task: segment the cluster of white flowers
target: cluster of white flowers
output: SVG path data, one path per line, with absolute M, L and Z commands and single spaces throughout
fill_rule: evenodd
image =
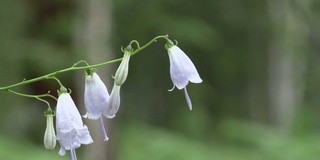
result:
M 56 113 L 56 126 L 57 134 L 55 135 L 53 124 L 54 111 L 49 110 L 46 115 L 47 119 L 47 127 L 44 138 L 44 144 L 47 149 L 54 149 L 57 139 L 61 147 L 58 155 L 66 155 L 66 150 L 70 150 L 71 160 L 77 160 L 75 149 L 79 148 L 83 144 L 89 144 L 93 142 L 87 127 L 83 122 L 79 112 L 75 104 L 66 88 L 61 87 L 57 103 Z M 114 85 L 110 95 L 109 94 L 107 88 L 94 69 L 88 69 L 86 72 L 85 82 L 84 99 L 85 106 L 87 113 L 82 117 L 95 120 L 100 118 L 105 142 L 109 139 L 105 130 L 102 118 L 103 116 L 109 119 L 114 118 L 119 109 L 120 103 L 120 89 L 122 84 L 126 81 L 128 74 L 129 62 L 132 51 L 131 47 L 127 47 L 124 51 L 124 56 L 120 65 L 116 72 L 114 79 Z M 188 85 L 189 81 L 193 83 L 201 83 L 202 81 L 194 65 L 187 55 L 177 46 L 170 41 L 166 45 L 169 56 L 170 64 L 170 74 L 174 86 L 170 91 L 177 87 L 179 90 L 184 89 L 186 100 L 190 110 L 192 109 L 192 104 L 187 92 L 186 87 Z

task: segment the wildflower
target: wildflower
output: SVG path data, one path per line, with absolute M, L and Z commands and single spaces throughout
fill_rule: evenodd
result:
M 101 115 L 106 108 L 109 96 L 109 94 L 106 87 L 98 75 L 95 72 L 91 74 L 87 74 L 85 78 L 85 84 L 84 101 L 87 112 L 84 116 L 85 118 L 92 119 L 97 119 L 101 117 Z
M 45 148 L 49 150 L 53 150 L 55 148 L 56 144 L 56 139 L 54 127 L 53 120 L 54 115 L 55 117 L 54 113 L 51 108 L 47 108 L 49 109 L 45 112 L 46 121 L 47 123 L 45 132 L 44 137 L 44 144 Z
M 66 150 L 70 150 L 71 160 L 77 160 L 76 156 L 75 149 L 80 147 L 82 143 L 83 144 L 89 144 L 93 142 L 93 141 L 89 133 L 87 126 L 83 125 L 83 123 L 79 112 L 77 109 L 75 104 L 70 95 L 64 87 L 61 87 L 59 94 L 57 105 L 56 114 L 56 123 L 57 135 L 57 139 L 59 142 L 61 147 L 59 153 L 62 156 L 66 154 Z
M 85 84 L 84 101 L 87 112 L 84 116 L 84 118 L 93 119 L 99 119 L 100 117 L 100 121 L 102 128 L 102 129 L 104 136 L 104 140 L 106 141 L 109 139 L 106 133 L 104 126 L 103 120 L 101 115 L 105 112 L 107 111 L 107 105 L 109 97 L 109 94 L 106 87 L 98 75 L 91 69 L 90 69 L 86 71 Z M 106 117 L 109 118 L 111 117 Z
M 179 47 L 175 45 L 170 41 L 169 42 L 166 46 L 168 52 L 170 64 L 170 73 L 172 81 L 174 85 L 174 87 L 170 90 L 168 91 L 172 91 L 176 86 L 179 90 L 184 89 L 186 100 L 190 110 L 192 110 L 192 104 L 186 88 L 187 84 L 188 85 L 189 81 L 193 83 L 201 83 L 202 81 L 194 65 L 190 59 Z
M 119 109 L 120 105 L 120 90 L 121 86 L 126 80 L 128 75 L 129 63 L 130 57 L 133 50 L 132 49 L 130 45 L 124 49 L 124 55 L 122 61 L 117 70 L 114 79 L 114 85 L 109 98 L 108 103 L 108 109 L 104 114 L 106 117 L 113 118 Z

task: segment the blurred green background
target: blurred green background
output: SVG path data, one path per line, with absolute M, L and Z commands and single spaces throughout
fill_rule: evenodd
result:
M 185 0 L 134 0 L 130 1 L 122 0 L 75 0 L 71 1 L 55 0 L 13 0 L 0 2 L 0 66 L 2 74 L 0 78 L 0 86 L 8 85 L 68 67 L 80 60 L 87 60 L 91 65 L 123 56 L 119 47 L 126 46 L 133 39 L 138 40 L 141 45 L 158 35 L 168 34 L 170 38 L 179 41 L 179 46 L 192 59 L 204 83 L 188 85 L 188 91 L 193 103 L 193 111 L 189 111 L 182 91 L 176 90 L 168 92 L 172 85 L 169 73 L 169 60 L 164 46 L 165 42 L 160 40 L 131 59 L 129 76 L 121 91 L 121 106 L 116 118 L 106 121 L 110 140 L 103 143 L 98 122 L 83 120 L 88 126 L 95 142 L 77 149 L 78 159 L 107 160 L 195 160 L 317 160 L 320 155 L 320 82 L 320 0 L 314 0 L 203 0 L 199 1 Z M 53 151 L 46 151 L 43 145 L 43 136 L 46 124 L 43 114 L 47 107 L 43 103 L 4 92 L 0 92 L 0 160 L 33 160 L 70 159 L 69 154 L 61 158 L 57 153 L 60 145 Z M 72 96 L 84 116 L 83 95 L 84 76 L 82 70 L 59 75 L 58 77 L 66 87 L 72 89 Z M 32 94 L 42 94 L 48 91 L 55 95 L 58 86 L 54 81 L 48 80 L 17 88 L 16 91 Z M 98 68 L 98 73 L 111 91 L 113 83 L 112 79 L 118 64 Z

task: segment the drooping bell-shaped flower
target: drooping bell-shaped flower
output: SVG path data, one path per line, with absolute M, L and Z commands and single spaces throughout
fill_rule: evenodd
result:
M 117 70 L 114 79 L 114 85 L 109 98 L 108 103 L 108 109 L 104 114 L 106 117 L 113 118 L 119 109 L 120 105 L 120 89 L 122 84 L 126 81 L 128 74 L 129 66 L 129 62 L 132 51 L 132 49 L 130 45 L 124 49 L 124 55 L 122 61 Z
M 86 74 L 85 81 L 84 101 L 85 107 L 87 112 L 84 116 L 85 118 L 92 119 L 96 119 L 100 118 L 102 114 L 107 108 L 107 103 L 109 98 L 109 94 L 105 85 L 100 78 L 95 72 L 94 72 L 90 74 Z
M 186 100 L 188 104 L 190 110 L 192 110 L 192 104 L 187 91 L 186 86 L 188 85 L 189 81 L 193 83 L 201 83 L 202 81 L 194 65 L 190 59 L 179 47 L 175 45 L 170 41 L 166 46 L 168 52 L 170 64 L 170 73 L 172 81 L 174 85 L 174 86 L 170 91 L 174 89 L 176 86 L 179 90 L 184 89 Z
M 109 94 L 105 85 L 100 78 L 93 69 L 88 69 L 86 73 L 85 82 L 84 101 L 87 112 L 84 116 L 85 118 L 92 119 L 98 119 L 100 118 L 101 125 L 104 136 L 104 140 L 106 141 L 109 139 L 106 133 L 106 131 L 104 127 L 103 119 L 102 118 L 102 114 L 108 110 L 107 107 L 108 100 L 109 98 Z M 106 117 L 109 118 L 111 117 Z
M 54 127 L 53 120 L 54 115 L 55 117 L 54 111 L 50 108 L 48 108 L 48 109 L 45 113 L 46 120 L 47 124 L 46 123 L 46 128 L 44 136 L 44 144 L 45 148 L 49 150 L 53 150 L 55 148 L 56 144 L 56 139 Z
M 75 149 L 80 147 L 82 143 L 83 144 L 89 144 L 93 142 L 93 141 L 89 133 L 87 126 L 84 125 L 79 112 L 75 104 L 70 95 L 64 87 L 61 87 L 59 94 L 56 111 L 56 121 L 57 139 L 59 142 L 61 147 L 59 153 L 61 156 L 65 155 L 66 151 L 66 150 L 70 150 L 71 160 L 77 160 L 76 156 Z

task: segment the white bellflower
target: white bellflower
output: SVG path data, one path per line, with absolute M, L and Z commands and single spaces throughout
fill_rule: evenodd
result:
M 83 144 L 89 144 L 93 142 L 93 141 L 89 133 L 87 126 L 84 125 L 79 112 L 76 106 L 69 93 L 67 93 L 66 89 L 62 87 L 60 94 L 58 98 L 56 113 L 56 121 L 57 139 L 59 142 L 61 147 L 59 153 L 62 156 L 66 154 L 66 150 L 70 150 L 71 160 L 77 160 L 76 156 L 75 149 L 80 147 L 82 143 Z
M 84 99 L 85 107 L 87 111 L 87 112 L 84 116 L 84 118 L 93 119 L 98 119 L 100 118 L 101 125 L 104 137 L 105 142 L 109 139 L 106 133 L 104 126 L 103 120 L 101 115 L 108 110 L 107 105 L 109 97 L 109 94 L 105 85 L 98 75 L 94 72 L 91 71 L 93 70 L 88 70 L 85 79 L 85 84 Z M 106 117 L 109 118 L 111 117 Z
M 85 80 L 85 84 L 84 99 L 85 107 L 87 111 L 87 112 L 84 116 L 85 118 L 92 119 L 96 119 L 100 118 L 104 110 L 106 110 L 107 104 L 109 98 L 109 94 L 106 87 L 100 78 L 96 73 L 92 73 L 92 75 L 86 75 Z
M 179 90 L 184 89 L 185 96 L 190 110 L 192 110 L 192 104 L 187 91 L 186 86 L 188 85 L 189 81 L 193 83 L 201 83 L 202 81 L 194 65 L 190 59 L 178 46 L 174 45 L 167 44 L 168 46 L 168 52 L 170 64 L 170 73 L 172 81 L 174 85 L 174 87 L 169 91 L 172 91 L 176 86 Z

